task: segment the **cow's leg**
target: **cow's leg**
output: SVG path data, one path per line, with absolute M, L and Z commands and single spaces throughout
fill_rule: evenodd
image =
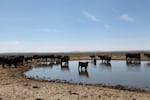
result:
M 22 62 L 22 67 L 24 64 L 24 60 L 20 61 Z
M 15 68 L 17 68 L 17 63 L 14 63 Z
M 87 66 L 85 66 L 85 70 L 87 70 Z
M 3 69 L 5 66 L 4 62 L 2 65 Z
M 46 60 L 46 64 L 48 60 L 48 59 L 47 57 Z
M 82 66 L 80 66 L 81 71 L 82 70 Z

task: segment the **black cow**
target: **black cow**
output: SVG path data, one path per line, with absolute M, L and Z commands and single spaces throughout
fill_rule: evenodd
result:
M 16 68 L 17 66 L 20 62 L 23 66 L 24 56 L 9 56 L 7 57 L 0 57 L 0 64 L 2 64 L 3 69 L 5 65 L 12 66 L 10 65 L 14 65 Z
M 126 59 L 127 63 L 132 63 L 133 60 L 135 62 L 138 63 L 136 62 L 140 63 L 141 58 L 140 53 L 128 53 L 124 56 L 126 56 Z
M 4 69 L 5 63 L 5 57 L 0 57 L 0 63 Z
M 127 53 L 126 56 L 126 58 L 140 58 L 140 56 L 141 58 L 140 53 Z
M 61 57 L 61 66 L 65 66 L 63 64 L 64 61 L 65 65 L 67 65 L 68 67 L 69 63 L 69 58 L 70 60 L 69 56 L 63 56 L 65 57 Z
M 78 70 L 80 66 L 81 67 L 81 71 L 83 66 L 86 70 L 88 66 L 88 63 L 90 62 L 79 62 L 78 68 Z
M 94 58 L 95 60 L 95 56 L 90 56 L 92 61 Z
M 102 61 L 103 63 L 103 59 L 106 63 L 110 63 L 111 59 L 111 57 L 106 55 L 102 56 L 98 56 Z
M 26 57 L 24 59 L 26 63 L 27 61 L 27 64 L 29 60 L 32 61 L 33 57 Z
M 150 54 L 144 54 L 144 56 L 149 57 L 150 57 Z
M 69 60 L 69 56 L 63 56 L 65 57 L 61 57 L 61 62 L 68 62 Z

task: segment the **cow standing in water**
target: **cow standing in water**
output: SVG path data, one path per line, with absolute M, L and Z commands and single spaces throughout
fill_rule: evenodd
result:
M 61 57 L 61 66 L 67 66 L 69 65 L 69 58 L 70 60 L 69 56 L 63 56 L 65 57 Z M 63 61 L 65 64 L 63 65 Z
M 126 62 L 129 64 L 136 63 L 140 64 L 141 57 L 140 53 L 128 53 L 124 56 L 126 56 Z
M 97 56 L 102 60 L 102 64 L 104 59 L 104 62 L 109 63 L 110 63 L 111 59 L 111 56 L 103 55 L 105 56 Z
M 88 63 L 90 62 L 79 62 L 78 68 L 78 70 L 80 66 L 82 71 L 82 67 L 86 68 L 84 69 L 86 70 L 88 66 Z

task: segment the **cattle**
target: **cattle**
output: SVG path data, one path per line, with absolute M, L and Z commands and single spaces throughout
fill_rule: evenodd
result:
M 57 59 L 61 59 L 63 57 L 61 55 L 57 55 L 56 57 L 56 55 L 52 58 Z
M 104 59 L 104 62 L 109 63 L 110 63 L 111 59 L 111 56 L 103 55 L 105 56 L 98 56 L 102 61 L 102 63 Z
M 126 56 L 126 58 L 140 58 L 140 56 L 141 58 L 140 53 L 127 53 Z
M 61 57 L 61 66 L 65 66 L 63 64 L 64 61 L 65 65 L 67 65 L 68 67 L 69 63 L 69 56 L 63 56 L 65 57 Z
M 5 63 L 5 57 L 0 57 L 0 63 L 4 69 Z
M 150 57 L 150 54 L 144 54 L 144 56 L 149 57 Z
M 11 67 L 11 65 L 14 65 L 16 68 L 17 66 L 20 62 L 23 66 L 24 56 L 9 56 L 7 57 L 0 57 L 0 65 L 1 63 L 3 68 L 4 68 L 6 64 L 7 65 Z
M 16 63 L 21 63 L 23 66 L 24 62 L 24 56 L 19 56 L 15 58 Z
M 94 58 L 95 60 L 95 56 L 90 56 L 92 61 Z
M 81 71 L 83 66 L 86 70 L 88 66 L 88 63 L 90 62 L 79 62 L 78 66 L 78 70 L 80 66 L 81 67 Z
M 145 55 L 148 59 L 148 64 L 149 62 L 150 56 L 149 52 L 148 54 L 144 54 L 144 57 Z
M 69 57 L 67 56 L 63 56 L 65 57 L 61 57 L 61 62 L 68 62 L 69 61 Z
M 45 59 L 47 63 L 48 59 L 48 58 L 53 59 L 55 58 L 54 55 L 33 55 L 33 59 L 38 60 Z
M 125 55 L 126 57 L 127 64 L 128 63 L 138 63 L 136 62 L 140 63 L 141 58 L 140 53 L 128 53 Z M 134 62 L 132 62 L 132 61 L 133 61 Z
M 26 57 L 24 59 L 26 63 L 27 61 L 27 64 L 29 60 L 32 61 L 33 57 Z

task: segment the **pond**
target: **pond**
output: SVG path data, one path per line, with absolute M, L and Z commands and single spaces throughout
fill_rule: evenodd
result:
M 99 60 L 97 60 L 96 64 L 95 64 L 89 60 L 79 60 L 85 62 L 85 61 L 89 61 L 89 63 L 86 71 L 83 67 L 82 71 L 80 67 L 78 70 L 78 62 L 80 61 L 69 61 L 68 67 L 61 67 L 61 65 L 60 64 L 54 65 L 48 65 L 38 64 L 33 66 L 32 69 L 24 73 L 26 77 L 38 79 L 47 80 L 49 81 L 58 79 L 59 80 L 64 81 L 64 80 L 69 82 L 72 83 L 78 83 L 97 84 L 103 84 L 112 86 L 119 85 L 137 88 L 144 89 L 150 89 L 150 64 L 146 61 L 141 61 L 141 63 L 139 64 L 127 64 L 126 61 L 112 60 L 110 64 L 103 63 Z

